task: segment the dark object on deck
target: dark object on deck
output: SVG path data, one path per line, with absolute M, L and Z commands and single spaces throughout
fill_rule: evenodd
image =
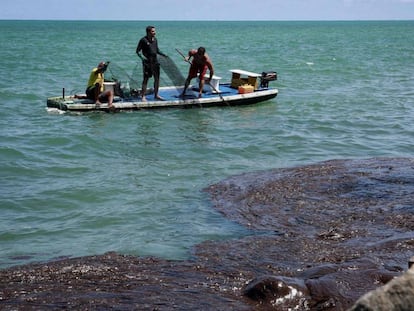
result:
M 263 88 L 267 88 L 270 81 L 274 81 L 277 80 L 277 72 L 262 72 L 262 74 L 260 78 L 261 82 L 260 86 Z

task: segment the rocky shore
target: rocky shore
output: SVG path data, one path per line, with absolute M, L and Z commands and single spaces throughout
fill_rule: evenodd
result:
M 402 158 L 375 158 L 363 160 L 333 160 L 305 166 L 244 174 L 232 177 L 204 189 L 211 197 L 213 206 L 226 217 L 251 229 L 252 236 L 230 241 L 209 241 L 196 246 L 191 261 L 171 261 L 154 258 L 141 258 L 114 253 L 13 267 L 0 271 L 0 310 L 74 309 L 79 310 L 103 309 L 126 310 L 289 310 L 347 310 L 373 310 L 362 304 L 359 309 L 355 302 L 366 293 L 399 280 L 410 280 L 410 272 L 406 273 L 408 261 L 414 254 L 414 159 Z M 371 297 L 379 295 L 377 290 Z M 368 299 L 372 305 L 375 299 Z

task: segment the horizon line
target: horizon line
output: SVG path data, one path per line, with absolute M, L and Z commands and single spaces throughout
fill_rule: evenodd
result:
M 47 18 L 43 19 L 39 18 L 30 19 L 10 18 L 0 18 L 0 21 L 83 21 L 97 21 L 104 22 L 102 21 L 115 22 L 178 22 L 218 22 L 216 21 L 225 22 L 307 22 L 314 21 L 329 22 L 336 21 L 340 22 L 365 21 L 414 21 L 414 19 L 402 19 L 398 18 L 390 19 L 279 19 L 275 20 L 267 19 L 246 19 L 242 20 L 212 19 L 197 19 L 193 20 L 187 19 L 180 20 L 176 19 L 165 19 L 161 20 L 151 19 L 143 19 L 139 20 L 127 19 L 67 19 L 59 19 Z

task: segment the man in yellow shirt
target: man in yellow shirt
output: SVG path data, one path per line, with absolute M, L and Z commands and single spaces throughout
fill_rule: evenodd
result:
M 108 64 L 104 62 L 100 62 L 96 68 L 92 69 L 87 86 L 86 92 L 87 98 L 94 100 L 95 104 L 99 106 L 101 104 L 101 100 L 108 100 L 108 108 L 112 108 L 113 99 L 114 95 L 112 90 L 104 90 L 104 73 L 107 68 Z

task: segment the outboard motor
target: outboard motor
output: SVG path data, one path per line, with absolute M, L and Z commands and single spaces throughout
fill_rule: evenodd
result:
M 260 87 L 263 88 L 268 88 L 268 85 L 270 81 L 274 81 L 277 80 L 277 72 L 262 72 L 261 78 L 260 76 L 261 82 Z

